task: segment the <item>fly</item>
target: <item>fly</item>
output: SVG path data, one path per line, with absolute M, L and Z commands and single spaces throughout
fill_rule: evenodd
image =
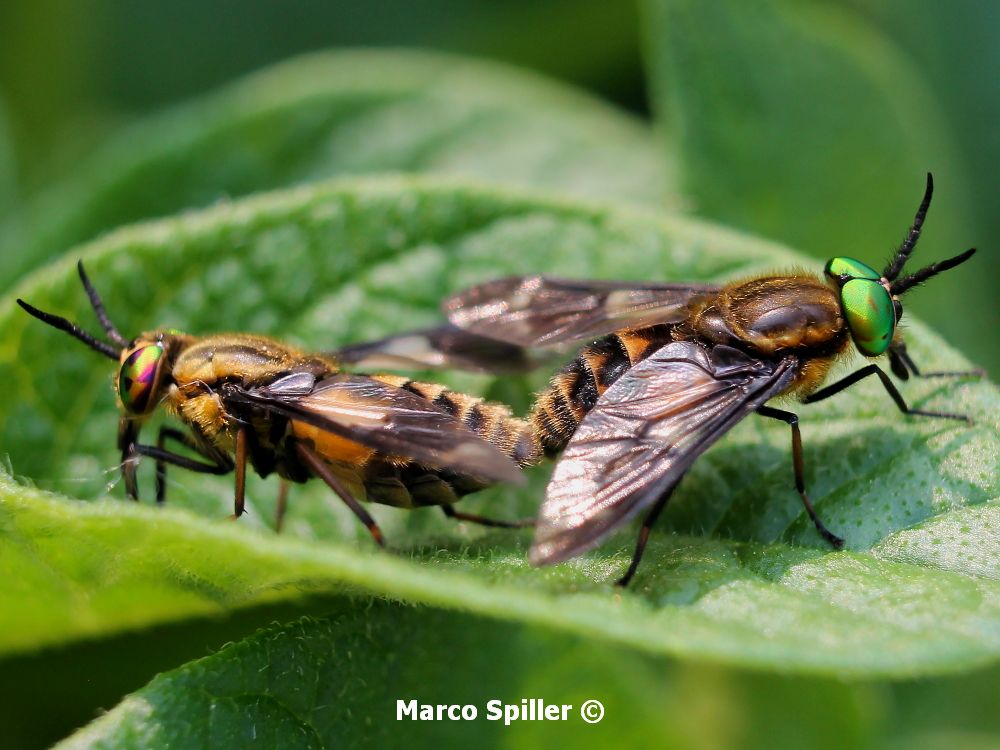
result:
M 822 538 L 838 549 L 845 543 L 821 522 L 806 491 L 798 414 L 766 405 L 775 396 L 794 395 L 807 404 L 824 400 L 869 377 L 877 377 L 901 413 L 968 421 L 966 416 L 910 408 L 883 369 L 874 362 L 831 384 L 821 388 L 832 365 L 855 350 L 869 359 L 885 354 L 896 377 L 983 376 L 982 371 L 922 373 L 908 354 L 898 323 L 903 311 L 900 298 L 906 291 L 971 258 L 974 249 L 903 276 L 902 271 L 919 238 L 934 187 L 929 173 L 925 193 L 908 235 L 881 274 L 860 261 L 841 256 L 826 262 L 823 279 L 808 274 L 770 274 L 723 285 L 568 280 L 539 276 L 504 278 L 475 286 L 448 299 L 444 305 L 451 326 L 521 347 L 550 347 L 595 337 L 537 398 L 528 420 L 545 454 L 561 456 L 549 481 L 529 556 L 534 565 L 552 565 L 588 551 L 632 518 L 645 514 L 631 562 L 618 584 L 625 586 L 635 573 L 652 527 L 680 480 L 700 454 L 752 412 L 790 426 L 795 487 L 809 516 Z
M 116 393 L 121 413 L 117 435 L 127 496 L 138 501 L 136 466 L 141 456 L 154 460 L 156 468 L 156 501 L 165 502 L 167 465 L 216 476 L 235 472 L 234 519 L 244 513 L 246 470 L 248 462 L 262 477 L 274 473 L 294 483 L 318 476 L 342 499 L 381 546 L 382 532 L 357 498 L 402 507 L 439 505 L 448 516 L 495 526 L 521 526 L 525 523 L 498 521 L 455 511 L 452 504 L 464 495 L 495 481 L 520 481 L 519 466 L 536 461 L 536 445 L 527 423 L 513 417 L 507 407 L 395 375 L 346 374 L 332 355 L 310 353 L 261 335 L 237 333 L 198 337 L 160 328 L 127 340 L 110 321 L 100 298 L 80 263 L 78 273 L 107 341 L 91 335 L 65 318 L 39 310 L 21 299 L 16 302 L 32 316 L 76 338 L 91 349 L 117 362 Z M 139 435 L 148 418 L 161 407 L 185 427 L 161 426 L 155 445 L 142 442 Z M 285 508 L 286 482 L 282 482 L 275 526 L 280 530 Z M 171 449 L 180 445 L 193 455 Z

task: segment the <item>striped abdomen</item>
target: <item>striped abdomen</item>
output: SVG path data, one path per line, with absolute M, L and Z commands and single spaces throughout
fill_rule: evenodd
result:
M 552 379 L 548 388 L 539 395 L 529 417 L 535 435 L 545 453 L 551 455 L 562 451 L 580 422 L 595 404 L 597 400 L 620 376 L 637 363 L 671 341 L 672 326 L 660 325 L 645 328 L 623 330 L 600 339 L 582 350 L 579 356 L 557 373 Z
M 409 380 L 403 376 L 373 375 L 374 379 L 408 390 L 426 399 L 458 420 L 469 430 L 493 445 L 519 465 L 526 466 L 539 462 L 542 454 L 539 442 L 529 422 L 513 416 L 508 407 L 449 390 L 440 385 Z M 362 476 L 369 501 L 404 507 L 449 504 L 458 501 L 463 495 L 483 489 L 488 483 L 445 469 L 427 467 L 408 460 L 375 456 L 365 466 Z

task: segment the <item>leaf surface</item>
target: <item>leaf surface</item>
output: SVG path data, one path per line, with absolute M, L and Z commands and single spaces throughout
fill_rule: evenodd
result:
M 376 602 L 370 606 L 275 626 L 157 678 L 58 748 L 233 747 L 251 745 L 291 747 L 389 747 L 494 746 L 529 747 L 571 741 L 574 747 L 642 746 L 707 748 L 732 746 L 737 734 L 752 747 L 775 747 L 775 737 L 765 731 L 749 738 L 745 729 L 796 711 L 803 725 L 776 746 L 793 747 L 795 741 L 830 750 L 861 741 L 873 732 L 875 723 L 857 696 L 868 691 L 833 680 L 788 680 L 746 673 L 732 677 L 714 668 L 647 658 L 623 647 L 593 648 L 590 640 L 548 630 L 504 623 L 465 614 Z M 475 720 L 415 720 L 410 713 L 398 717 L 398 700 L 417 714 L 420 706 L 473 706 Z M 560 719 L 539 720 L 523 717 L 521 699 L 542 697 Z M 592 699 L 601 700 L 605 716 L 600 723 L 586 724 L 579 715 L 583 704 Z M 707 725 L 698 707 L 707 704 L 717 709 L 721 697 L 729 721 Z M 836 731 L 817 731 L 830 723 L 834 713 Z

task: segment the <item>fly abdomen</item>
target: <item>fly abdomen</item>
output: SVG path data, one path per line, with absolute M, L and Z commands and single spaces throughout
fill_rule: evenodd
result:
M 378 375 L 373 377 L 419 395 L 457 419 L 469 430 L 494 446 L 522 467 L 538 463 L 542 454 L 541 447 L 529 422 L 513 416 L 508 407 L 465 394 L 451 391 L 439 384 L 426 383 L 388 375 Z
M 608 335 L 585 347 L 577 357 L 553 377 L 548 388 L 539 395 L 529 417 L 535 434 L 546 454 L 552 455 L 563 450 L 582 419 L 593 407 L 601 395 L 623 374 L 638 362 L 673 340 L 671 334 L 673 326 L 659 325 L 637 329 L 628 329 Z
M 542 450 L 529 422 L 514 417 L 506 406 L 484 401 L 479 398 L 448 390 L 442 385 L 410 380 L 404 377 L 389 375 L 374 375 L 373 378 L 416 394 L 461 422 L 469 431 L 490 443 L 521 466 L 533 465 L 541 460 Z M 398 457 L 377 457 L 367 463 L 363 471 L 367 499 L 372 502 L 410 508 L 432 505 L 451 505 L 465 495 L 485 488 L 492 482 L 444 468 L 428 466 Z

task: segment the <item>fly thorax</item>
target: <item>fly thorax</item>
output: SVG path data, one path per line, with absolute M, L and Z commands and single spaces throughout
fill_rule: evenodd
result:
M 720 304 L 720 298 L 716 298 L 696 307 L 692 312 L 690 320 L 678 326 L 676 336 L 677 340 L 700 340 L 718 344 L 738 346 L 742 343 L 742 339 L 731 326 Z
M 248 387 L 268 385 L 278 378 L 294 370 L 308 371 L 318 376 L 326 375 L 331 369 L 331 365 L 320 357 L 309 356 L 297 349 L 265 337 L 243 334 L 224 334 L 204 338 L 186 349 L 174 365 L 174 378 L 179 383 L 201 383 L 213 388 L 224 382 L 238 382 Z
M 231 420 L 217 394 L 205 392 L 183 398 L 179 392 L 172 391 L 168 400 L 169 411 L 179 419 L 192 427 L 194 431 L 223 452 L 232 453 L 235 447 L 235 434 Z
M 720 294 L 717 303 L 724 321 L 743 344 L 765 355 L 784 350 L 826 348 L 841 341 L 845 334 L 845 324 L 836 292 L 819 280 L 808 276 L 790 275 L 766 277 L 728 285 Z

